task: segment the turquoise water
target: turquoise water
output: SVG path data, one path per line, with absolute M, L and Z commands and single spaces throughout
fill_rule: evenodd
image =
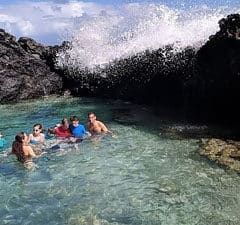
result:
M 239 192 L 240 180 L 237 174 L 219 167 L 198 156 L 196 152 L 199 146 L 199 138 L 184 138 L 165 134 L 161 128 L 163 122 L 159 119 L 154 117 L 149 109 L 124 102 L 93 99 L 59 98 L 51 98 L 29 102 L 0 106 L 0 128 L 10 146 L 15 134 L 19 131 L 31 132 L 33 123 L 41 122 L 46 128 L 52 126 L 59 122 L 62 117 L 68 117 L 77 114 L 82 122 L 86 124 L 86 116 L 89 111 L 95 111 L 99 119 L 103 120 L 117 136 L 117 138 L 106 137 L 99 141 L 86 140 L 79 145 L 64 145 L 60 151 L 50 152 L 35 161 L 39 167 L 32 171 L 27 170 L 11 155 L 4 153 L 0 154 L 0 224 L 18 225 L 33 224 L 63 225 L 92 224 L 96 225 L 103 224 L 165 225 L 186 224 L 204 225 L 209 224 L 215 225 L 240 224 L 239 208 L 240 204 L 240 196 Z

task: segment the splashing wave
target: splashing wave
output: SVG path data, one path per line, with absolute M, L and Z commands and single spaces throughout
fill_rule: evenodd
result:
M 103 68 L 107 65 L 115 60 L 128 57 L 147 50 L 155 50 L 168 45 L 174 46 L 174 51 L 178 52 L 189 46 L 198 48 L 204 44 L 210 35 L 215 34 L 218 29 L 218 21 L 222 18 L 229 14 L 237 11 L 236 9 L 222 8 L 213 9 L 205 6 L 199 7 L 191 7 L 187 10 L 171 8 L 161 4 L 146 4 L 132 3 L 123 5 L 115 12 L 108 13 L 107 11 L 103 11 L 98 15 L 90 16 L 85 15 L 77 21 L 74 31 L 72 31 L 71 47 L 59 53 L 57 62 L 58 66 L 93 70 L 97 68 Z

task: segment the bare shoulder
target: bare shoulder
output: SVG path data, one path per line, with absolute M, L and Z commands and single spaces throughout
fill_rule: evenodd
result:
M 99 123 L 97 123 L 99 127 L 100 127 L 105 130 L 107 129 L 106 125 L 102 122 L 100 121 L 96 121 Z
M 101 126 L 104 125 L 104 126 L 106 125 L 102 122 L 98 120 L 97 122 L 99 126 L 100 124 Z
M 32 150 L 32 148 L 28 145 L 24 145 L 23 148 L 24 152 L 28 152 Z
M 26 145 L 28 146 L 23 146 L 23 150 L 25 155 L 30 155 L 32 157 L 36 157 L 36 156 L 32 148 L 33 147 Z

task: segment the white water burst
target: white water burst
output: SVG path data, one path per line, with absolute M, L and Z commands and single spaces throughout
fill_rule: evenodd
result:
M 128 57 L 137 53 L 147 50 L 154 50 L 169 45 L 173 45 L 175 50 L 178 51 L 188 46 L 198 48 L 207 40 L 210 35 L 214 34 L 219 30 L 218 21 L 224 17 L 231 13 L 236 13 L 236 9 L 223 8 L 213 9 L 204 6 L 196 8 L 191 7 L 187 10 L 170 8 L 161 4 L 146 4 L 133 3 L 122 5 L 120 9 L 115 11 L 115 13 L 109 13 L 103 10 L 100 14 L 93 16 L 84 16 L 78 19 L 75 28 L 72 32 L 71 48 L 63 51 L 58 54 L 58 59 L 57 63 L 59 67 L 84 68 L 91 70 L 101 67 L 102 68 L 115 60 Z

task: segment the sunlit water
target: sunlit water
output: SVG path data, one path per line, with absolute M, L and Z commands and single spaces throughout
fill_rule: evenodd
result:
M 31 224 L 65 225 L 90 224 L 115 224 L 154 225 L 194 224 L 201 225 L 212 224 L 216 225 L 231 224 L 240 224 L 239 208 L 240 204 L 240 196 L 239 192 L 240 180 L 237 174 L 219 167 L 198 156 L 196 152 L 199 146 L 197 138 L 181 138 L 166 134 L 160 129 L 162 125 L 160 119 L 154 117 L 150 110 L 144 107 L 134 106 L 125 102 L 90 99 L 74 99 L 52 98 L 43 100 L 0 106 L 0 128 L 8 142 L 8 148 L 16 133 L 22 130 L 30 132 L 33 124 L 40 121 L 45 127 L 50 127 L 59 122 L 62 117 L 69 117 L 75 114 L 79 116 L 82 122 L 86 124 L 86 116 L 89 111 L 95 111 L 100 119 L 104 121 L 117 136 L 116 138 L 106 137 L 99 141 L 86 140 L 79 145 L 65 145 L 58 151 L 50 152 L 35 161 L 39 168 L 29 171 L 16 161 L 14 156 L 7 156 L 3 152 L 0 156 L 0 224 L 16 225 Z

